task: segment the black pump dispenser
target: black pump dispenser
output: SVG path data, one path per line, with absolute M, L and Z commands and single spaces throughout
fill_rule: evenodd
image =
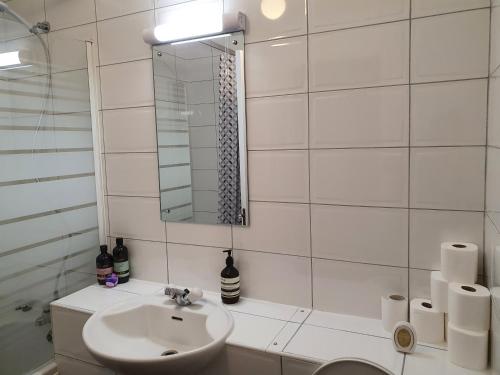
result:
M 228 249 L 223 252 L 228 254 L 226 260 L 226 267 L 222 270 L 221 275 L 221 296 L 223 303 L 228 304 L 233 304 L 239 302 L 240 288 L 240 277 L 239 272 L 234 266 L 234 260 L 232 256 L 232 250 Z
M 96 258 L 96 266 L 97 280 L 100 285 L 105 285 L 105 281 L 106 277 L 112 274 L 113 270 L 113 257 L 108 253 L 108 249 L 107 245 L 100 245 L 100 254 Z
M 123 245 L 123 238 L 116 238 L 116 245 L 113 251 L 113 263 L 114 271 L 118 277 L 118 284 L 125 283 L 129 281 L 130 271 L 128 251 L 127 247 Z

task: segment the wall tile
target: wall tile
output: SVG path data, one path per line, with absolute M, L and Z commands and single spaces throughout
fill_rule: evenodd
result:
M 16 1 L 10 1 L 8 5 L 10 9 L 14 10 L 30 23 L 34 24 L 37 22 L 44 21 L 45 17 L 44 0 L 32 0 L 28 1 L 18 0 Z
M 426 82 L 486 77 L 488 73 L 489 37 L 489 9 L 485 9 L 413 20 L 411 37 L 412 41 L 411 74 L 411 82 Z
M 492 220 L 492 216 L 489 214 L 485 214 L 485 240 L 484 253 L 485 259 L 484 263 L 485 267 L 484 271 L 485 279 L 486 284 L 488 287 L 497 286 L 500 279 L 499 271 L 495 266 L 495 256 L 496 249 L 500 244 L 500 233 L 498 223 Z
M 280 38 L 307 34 L 306 0 L 281 1 L 267 0 L 258 1 L 252 0 L 224 0 L 224 12 L 243 12 L 247 18 L 247 23 L 245 33 L 245 42 L 249 43 Z
M 500 149 L 492 147 L 489 147 L 487 157 L 488 161 L 487 178 L 487 186 L 486 203 L 486 207 L 487 211 L 500 212 Z
M 388 293 L 408 296 L 408 274 L 406 268 L 380 266 L 346 262 L 342 262 L 313 258 L 313 293 L 314 299 L 313 304 L 314 308 L 323 311 L 329 311 L 337 313 L 354 315 L 380 319 L 381 315 L 380 298 Z
M 478 8 L 484 7 L 488 7 L 490 4 L 489 0 L 412 0 L 412 17 L 420 17 L 429 15 L 446 13 L 459 11 Z
M 410 206 L 416 208 L 453 209 L 458 210 L 483 210 L 484 206 L 485 152 L 484 147 L 440 147 L 418 148 L 411 150 L 411 183 Z
M 410 294 L 409 299 L 419 298 L 423 298 L 430 299 L 430 277 L 431 271 L 426 270 L 414 269 L 409 269 L 409 290 Z
M 489 81 L 489 92 L 488 125 L 488 145 L 500 147 L 500 106 L 495 104 L 499 102 L 500 98 L 500 77 L 491 77 Z
M 179 4 L 184 2 L 193 1 L 191 0 L 155 0 L 155 7 L 158 8 L 174 5 Z
M 152 106 L 154 102 L 153 77 L 151 60 L 142 60 L 138 61 L 106 66 L 100 68 L 101 79 L 102 105 L 103 109 L 108 109 L 132 107 L 147 106 Z
M 304 203 L 309 201 L 308 155 L 307 151 L 250 151 L 248 155 L 249 193 L 251 200 L 264 201 L 291 202 Z
M 245 70 L 246 86 L 246 98 L 252 97 L 277 95 L 303 93 L 307 92 L 307 37 L 296 37 L 280 40 L 253 44 L 246 46 L 245 50 L 246 54 Z
M 483 213 L 479 212 L 446 211 L 434 210 L 419 210 L 412 209 L 410 212 L 410 267 L 415 268 L 431 270 L 440 270 L 440 246 L 442 242 L 452 242 L 456 241 L 465 242 L 471 242 L 477 244 L 482 252 L 483 242 Z
M 99 64 L 97 43 L 97 29 L 95 24 L 88 24 L 48 33 L 49 50 L 51 59 L 52 73 L 88 68 L 87 59 L 87 53 L 85 40 L 94 42 L 94 63 L 96 67 Z
M 402 84 L 408 83 L 409 39 L 409 21 L 403 21 L 394 23 L 309 35 L 309 91 L 319 91 L 350 88 Z
M 88 363 L 90 362 L 81 361 L 68 356 L 63 355 L 55 354 L 54 359 L 57 365 L 58 372 L 63 373 L 69 373 L 77 375 L 112 375 L 115 373 L 110 370 L 99 365 Z
M 409 86 L 395 86 L 391 87 L 337 91 L 310 94 L 310 144 L 311 148 L 347 147 L 369 147 L 408 146 L 409 121 L 408 117 L 409 105 Z
M 273 203 L 261 202 L 251 202 L 249 209 L 251 222 L 249 227 L 233 226 L 233 244 L 234 248 L 295 255 L 310 256 L 310 231 L 309 206 L 304 204 Z
M 496 7 L 492 7 L 491 12 L 491 25 L 490 36 L 491 40 L 490 63 L 490 73 L 498 72 L 500 64 L 500 7 L 497 5 Z
M 395 207 L 406 207 L 408 202 L 408 150 L 400 148 L 392 149 L 361 149 L 329 150 L 314 150 L 310 152 L 311 162 L 311 201 L 315 203 Z
M 311 210 L 312 251 L 313 257 L 357 262 L 405 267 L 408 265 L 408 210 L 402 209 L 355 207 L 316 205 L 312 205 Z
M 297 95 L 291 95 L 248 99 L 246 104 L 247 122 L 247 141 L 249 150 L 282 149 L 307 149 L 308 145 L 308 99 L 306 94 L 301 94 Z
M 442 146 L 465 145 L 484 145 L 486 141 L 487 101 L 487 79 L 412 85 L 411 92 L 411 127 L 412 131 L 410 143 L 414 146 Z
M 206 290 L 220 292 L 220 272 L 225 266 L 225 255 L 220 248 L 207 247 L 203 246 L 184 245 L 167 243 L 169 274 L 169 282 L 182 287 L 200 287 Z
M 104 132 L 104 140 L 106 152 L 156 152 L 157 148 L 156 137 L 155 110 L 154 107 L 141 107 L 139 108 L 134 108 L 102 111 Z
M 230 225 L 220 225 L 214 226 L 212 225 L 166 222 L 167 234 L 167 241 L 172 243 L 200 245 L 217 247 L 232 248 L 231 229 Z
M 339 29 L 393 21 L 401 20 L 409 18 L 410 0 L 384 0 L 375 2 L 370 0 L 342 0 L 338 1 L 324 0 L 310 0 L 308 4 L 309 12 L 309 32 L 320 32 Z
M 158 168 L 157 153 L 131 153 L 129 154 L 109 154 L 105 155 L 106 163 L 107 189 L 109 195 L 141 196 L 154 197 L 159 197 Z
M 98 20 L 126 15 L 127 14 L 150 10 L 154 8 L 154 0 L 95 0 L 95 5 Z
M 151 46 L 144 42 L 142 34 L 143 30 L 154 26 L 154 11 L 149 11 L 98 22 L 97 25 L 99 40 L 99 50 L 100 64 L 104 65 L 149 58 L 152 56 Z
M 55 30 L 95 22 L 96 19 L 95 14 L 95 9 L 94 0 L 67 0 L 63 1 L 59 0 L 45 0 L 45 7 L 46 19 L 51 23 L 51 30 Z
M 158 198 L 126 197 L 109 196 L 107 200 L 108 202 L 108 208 L 110 231 L 110 236 L 155 241 L 166 241 L 165 228 L 165 224 L 160 219 L 160 203 Z
M 302 306 L 307 307 L 311 306 L 311 262 L 310 258 L 292 256 L 275 254 L 269 254 L 251 251 L 238 250 L 235 254 L 236 264 L 240 272 L 241 282 L 241 291 L 242 295 L 247 297 L 266 300 L 271 300 L 280 303 Z M 293 278 L 289 277 L 293 274 Z
M 167 250 L 167 245 L 163 242 L 156 242 L 125 239 L 123 243 L 127 246 L 129 253 L 130 267 L 131 277 L 148 281 L 164 283 L 168 283 Z M 114 238 L 110 240 L 113 244 L 115 239 Z

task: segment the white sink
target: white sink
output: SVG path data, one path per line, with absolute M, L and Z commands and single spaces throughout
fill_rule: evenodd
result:
M 166 296 L 159 295 L 137 297 L 94 314 L 86 323 L 83 330 L 83 339 L 88 349 L 97 360 L 105 366 L 122 374 L 191 374 L 202 368 L 220 352 L 233 328 L 234 323 L 232 315 L 223 306 L 203 298 L 188 306 L 179 306 Z

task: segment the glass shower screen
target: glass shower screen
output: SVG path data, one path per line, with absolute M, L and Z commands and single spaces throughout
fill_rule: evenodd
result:
M 27 27 L 5 11 L 0 17 L 1 31 L 0 53 L 20 51 L 27 59 L 20 64 L 0 68 L 0 374 L 24 374 L 44 364 L 53 358 L 49 303 L 55 299 L 93 283 L 95 279 L 94 259 L 99 243 L 98 231 L 92 131 L 89 96 L 89 83 L 85 42 L 63 39 L 54 34 L 37 36 L 30 33 Z M 50 40 L 50 54 L 45 41 Z

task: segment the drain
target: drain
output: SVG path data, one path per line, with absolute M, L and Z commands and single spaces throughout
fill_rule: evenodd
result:
M 169 356 L 173 355 L 178 354 L 178 351 L 173 349 L 169 350 L 167 350 L 161 353 L 161 356 Z

